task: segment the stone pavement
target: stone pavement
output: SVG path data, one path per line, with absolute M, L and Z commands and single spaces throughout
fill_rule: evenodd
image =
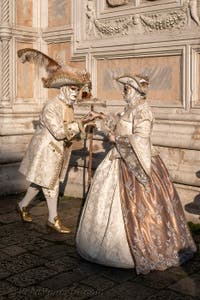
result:
M 35 200 L 37 206 L 31 207 L 31 213 L 34 219 L 32 224 L 23 224 L 15 210 L 16 202 L 20 200 L 23 195 L 1 197 L 0 202 L 0 236 L 1 240 L 0 247 L 0 300 L 10 299 L 17 300 L 25 299 L 26 300 L 43 299 L 62 300 L 66 299 L 73 300 L 91 299 L 98 300 L 116 299 L 153 300 L 181 300 L 200 299 L 200 254 L 198 253 L 191 261 L 180 267 L 172 268 L 163 272 L 156 271 L 146 275 L 141 275 L 137 276 L 133 270 L 125 270 L 106 267 L 90 263 L 84 260 L 77 254 L 74 242 L 75 233 L 77 222 L 81 207 L 81 199 L 61 198 L 59 205 L 59 209 L 61 218 L 65 224 L 73 229 L 72 233 L 68 235 L 63 235 L 56 233 L 49 233 L 46 228 L 45 224 L 47 217 L 47 212 L 46 203 L 41 197 Z M 196 243 L 200 243 L 200 231 L 197 231 L 194 235 Z

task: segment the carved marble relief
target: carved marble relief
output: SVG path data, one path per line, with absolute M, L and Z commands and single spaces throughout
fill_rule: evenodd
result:
M 149 15 L 140 15 L 141 22 L 142 22 L 145 28 L 146 29 L 150 31 L 158 31 L 174 29 L 179 29 L 183 27 L 187 22 L 187 11 L 184 9 L 176 11 L 175 11 L 168 13 L 157 14 Z
M 200 25 L 200 16 L 199 18 L 200 12 L 200 1 L 196 0 L 190 0 L 189 2 L 189 6 L 191 17 L 196 23 L 199 27 Z
M 95 37 L 95 38 L 100 37 L 102 38 L 107 36 L 120 35 L 124 35 L 128 34 L 130 27 L 134 26 L 134 24 L 132 16 L 120 17 L 109 20 L 101 21 L 97 19 L 95 9 L 95 1 L 91 0 L 88 0 L 86 8 L 87 24 L 87 36 L 88 38 Z
M 139 34 L 146 32 L 150 32 L 155 31 L 160 32 L 172 30 L 179 30 L 183 28 L 187 24 L 188 16 L 188 5 L 191 6 L 191 2 L 196 0 L 190 0 L 189 5 L 187 1 L 182 7 L 181 7 L 174 10 L 163 12 L 151 14 L 146 13 L 144 14 L 135 14 L 112 18 L 99 20 L 96 16 L 96 1 L 92 0 L 88 0 L 86 8 L 87 24 L 87 39 L 96 38 L 103 38 L 113 36 L 119 36 L 126 35 L 130 33 Z M 152 1 L 154 0 L 147 0 Z
M 108 0 L 106 1 L 107 3 L 110 7 L 115 7 L 128 4 L 130 1 L 131 0 Z
M 65 26 L 71 24 L 71 0 L 48 0 L 48 21 L 49 27 Z

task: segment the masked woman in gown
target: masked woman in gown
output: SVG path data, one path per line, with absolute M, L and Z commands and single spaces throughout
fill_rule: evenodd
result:
M 137 75 L 133 76 L 122 76 L 117 79 L 124 89 L 123 96 L 126 103 L 123 111 L 116 116 L 101 114 L 103 126 L 102 130 L 107 131 L 113 146 L 95 172 L 86 201 L 84 205 L 77 232 L 76 239 L 77 250 L 82 257 L 89 261 L 113 267 L 126 268 L 135 268 L 137 273 L 147 273 L 152 270 L 164 270 L 170 267 L 180 265 L 192 257 L 196 248 L 187 225 L 181 202 L 164 164 L 159 156 L 153 149 L 151 142 L 151 135 L 153 123 L 153 118 L 151 110 L 146 100 L 146 93 L 149 83 L 147 77 Z

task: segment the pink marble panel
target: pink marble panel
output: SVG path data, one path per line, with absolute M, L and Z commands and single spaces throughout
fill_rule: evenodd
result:
M 181 93 L 181 85 L 182 80 L 181 75 L 181 62 L 182 60 L 180 55 L 176 55 L 172 56 L 163 56 L 149 57 L 129 58 L 125 58 L 97 60 L 97 93 L 99 98 L 114 100 L 118 100 L 122 98 L 121 95 L 122 86 L 116 82 L 113 78 L 120 76 L 124 74 L 139 74 L 148 75 L 150 79 L 150 86 L 148 95 L 148 99 L 154 104 L 174 104 L 180 105 L 182 100 Z
M 49 27 L 57 27 L 61 26 L 70 25 L 71 23 L 71 0 L 49 0 L 48 3 L 48 21 Z
M 33 98 L 33 90 L 35 75 L 36 77 L 35 71 L 35 67 L 33 64 L 27 63 L 22 64 L 18 58 L 17 61 L 17 98 L 31 99 Z M 32 44 L 28 43 L 17 43 L 17 50 L 24 48 L 31 48 L 33 47 Z
M 23 26 L 32 27 L 33 10 L 32 5 L 33 7 L 33 0 L 19 0 L 21 1 L 16 1 L 16 23 L 19 25 Z

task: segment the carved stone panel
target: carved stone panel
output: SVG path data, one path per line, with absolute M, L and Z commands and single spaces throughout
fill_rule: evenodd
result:
M 113 78 L 117 77 L 124 74 L 135 74 L 139 73 L 150 77 L 150 87 L 149 91 L 148 96 L 149 101 L 154 105 L 165 106 L 182 106 L 181 84 L 182 80 L 181 75 L 181 55 L 175 55 L 173 56 L 142 57 L 132 58 L 124 58 L 116 59 L 98 60 L 97 63 L 97 93 L 98 97 L 105 99 L 114 100 L 118 100 L 122 99 L 121 92 L 120 93 L 121 88 L 120 84 L 117 84 Z
M 127 35 L 134 35 L 156 33 L 161 34 L 165 32 L 171 32 L 183 30 L 186 27 L 188 19 L 188 5 L 179 6 L 175 9 L 164 9 L 160 10 L 159 3 L 162 1 L 145 1 L 145 3 L 158 2 L 158 6 L 154 5 L 154 11 L 149 4 L 148 9 L 141 4 L 136 7 L 134 3 L 130 4 L 130 13 L 125 15 L 118 16 L 112 15 L 108 18 L 105 14 L 105 18 L 98 18 L 97 7 L 95 0 L 87 0 L 86 11 L 87 23 L 86 21 L 87 30 L 86 28 L 87 35 L 87 39 L 99 39 L 104 38 L 117 37 Z M 135 8 L 140 7 L 140 13 L 136 12 Z M 177 3 L 177 2 L 178 1 L 171 1 Z
M 18 25 L 32 27 L 33 10 L 32 5 L 33 5 L 32 0 L 22 0 L 20 1 L 16 1 L 17 8 L 16 17 L 17 23 Z
M 48 21 L 49 27 L 54 27 L 70 25 L 71 23 L 71 0 L 49 0 L 48 3 Z
M 164 1 L 162 0 L 140 0 L 140 3 L 141 5 L 146 4 L 151 4 L 149 3 L 154 4 L 155 2 L 156 5 L 163 4 L 164 3 L 165 5 Z M 171 0 L 172 4 L 173 2 L 176 3 L 181 1 L 178 0 Z
M 197 82 L 196 80 L 198 94 L 197 99 L 197 104 L 200 105 L 200 53 L 198 53 L 197 60 L 198 71 Z
M 16 102 L 26 101 L 32 99 L 34 94 L 33 90 L 34 82 L 36 74 L 36 69 L 34 65 L 35 64 L 26 64 L 28 63 L 22 64 L 18 58 L 16 62 L 17 66 L 17 97 Z M 24 48 L 33 48 L 33 45 L 29 43 L 17 43 L 17 50 Z
M 106 1 L 108 5 L 108 6 L 113 7 L 115 7 L 128 4 L 130 1 L 131 0 L 106 0 Z
M 191 17 L 195 23 L 199 26 L 200 26 L 200 1 L 198 0 L 189 0 L 189 5 L 190 13 Z

